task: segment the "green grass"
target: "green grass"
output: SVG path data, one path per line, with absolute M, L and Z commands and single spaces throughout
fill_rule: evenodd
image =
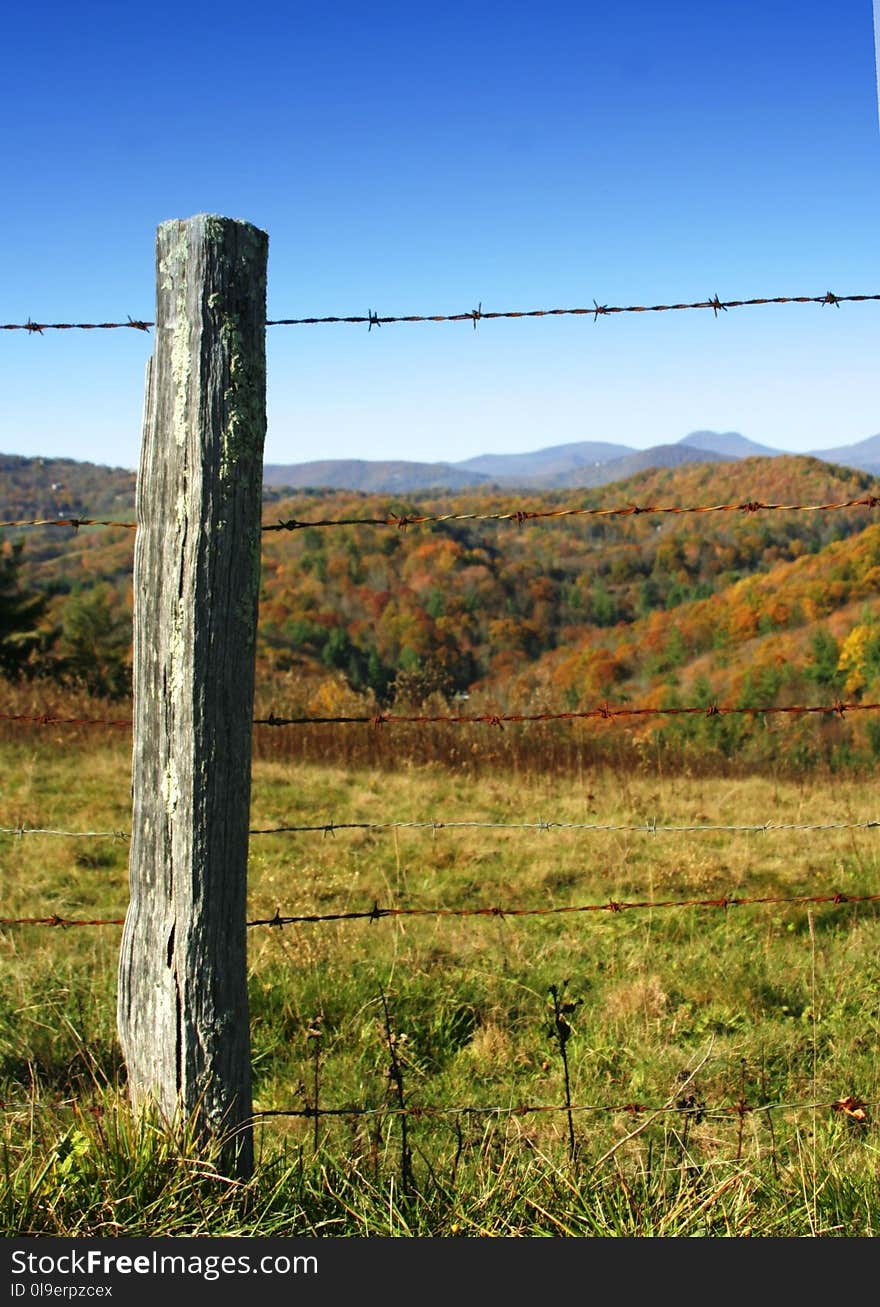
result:
M 0 1090 L 3 1130 L 0 1232 L 10 1234 L 254 1235 L 871 1236 L 878 1228 L 876 1104 L 879 1068 L 878 905 L 857 903 L 665 908 L 518 916 L 510 911 L 640 900 L 877 893 L 880 829 L 764 833 L 452 829 L 436 828 L 252 836 L 249 876 L 249 917 L 370 910 L 373 904 L 417 909 L 503 907 L 507 915 L 432 915 L 252 928 L 248 938 L 255 1109 L 301 1111 L 318 1106 L 353 1109 L 339 1116 L 267 1116 L 256 1122 L 256 1172 L 247 1184 L 231 1182 L 185 1128 L 172 1131 L 130 1114 L 114 1021 L 119 928 L 4 927 L 0 933 Z M 254 767 L 253 826 L 392 821 L 581 822 L 657 826 L 873 820 L 872 793 L 865 781 L 636 775 L 626 770 L 589 771 L 579 778 L 466 774 L 439 767 L 357 770 L 258 759 Z M 0 741 L 0 826 L 124 832 L 131 826 L 127 739 L 65 737 L 62 728 Z M 123 838 L 0 835 L 1 916 L 119 917 L 127 905 L 127 843 Z M 865 1122 L 831 1106 L 849 1095 L 868 1103 Z M 563 1027 L 555 1026 L 552 990 L 570 1004 Z M 398 1101 L 394 1065 L 411 1115 L 388 1114 Z

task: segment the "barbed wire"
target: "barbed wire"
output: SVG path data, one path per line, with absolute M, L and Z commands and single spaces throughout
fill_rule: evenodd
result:
M 668 506 L 627 504 L 608 508 L 580 507 L 545 509 L 522 508 L 495 512 L 462 512 L 442 514 L 399 514 L 394 512 L 374 517 L 349 517 L 303 520 L 292 518 L 260 525 L 262 533 L 293 532 L 306 529 L 351 526 L 385 526 L 404 530 L 411 526 L 439 524 L 457 521 L 511 521 L 521 525 L 532 520 L 574 517 L 631 517 L 649 515 L 680 515 L 731 512 L 750 514 L 766 511 L 824 512 L 855 507 L 875 508 L 880 506 L 880 495 L 866 495 L 847 499 L 815 504 L 768 502 L 753 500 L 707 505 Z M 60 518 L 21 519 L 0 521 L 0 529 L 13 529 L 30 527 L 70 527 L 76 532 L 83 527 L 114 527 L 133 530 L 139 529 L 138 522 L 74 517 Z
M 15 827 L 0 827 L 0 835 L 7 835 L 17 838 L 21 838 L 27 835 L 33 835 L 76 838 L 106 838 L 115 841 L 125 841 L 129 840 L 129 834 L 123 830 L 103 831 L 93 830 L 75 831 L 64 829 L 33 827 L 25 825 L 20 825 Z
M 753 500 L 744 502 L 689 506 L 626 505 L 607 508 L 588 507 L 547 509 L 517 509 L 490 513 L 406 514 L 389 513 L 383 517 L 357 518 L 353 517 L 309 520 L 289 519 L 262 526 L 264 532 L 296 531 L 301 529 L 359 525 L 390 526 L 402 529 L 415 525 L 436 524 L 454 521 L 513 521 L 520 525 L 532 520 L 571 517 L 631 517 L 645 515 L 668 514 L 676 515 L 727 512 L 753 513 L 778 510 L 816 512 L 858 507 L 876 508 L 880 503 L 880 496 L 867 495 L 855 498 L 818 504 L 780 503 Z
M 880 820 L 866 820 L 855 822 L 797 823 L 779 823 L 771 821 L 740 825 L 709 824 L 661 825 L 653 818 L 638 824 L 589 823 L 543 820 L 532 822 L 499 822 L 472 820 L 441 820 L 370 822 L 332 822 L 309 825 L 295 825 L 250 829 L 249 835 L 270 835 L 286 833 L 316 833 L 333 836 L 337 831 L 354 830 L 378 831 L 385 830 L 429 830 L 433 832 L 460 829 L 478 829 L 508 831 L 599 833 L 636 833 L 654 835 L 673 833 L 763 833 L 801 831 L 810 832 L 880 828 Z M 0 833 L 20 833 L 9 828 L 0 828 Z
M 45 330 L 104 330 L 124 328 L 147 332 L 156 324 L 151 321 L 134 319 L 129 316 L 126 321 L 102 322 L 87 323 L 83 322 L 60 322 L 52 323 L 35 321 L 29 318 L 25 323 L 8 323 L 0 324 L 0 330 L 9 331 L 24 331 L 29 334 L 42 335 Z
M 337 315 L 274 319 L 267 320 L 266 326 L 349 324 L 367 325 L 370 332 L 375 327 L 392 324 L 435 322 L 470 322 L 475 330 L 479 321 L 567 316 L 587 316 L 598 322 L 598 317 L 629 313 L 650 313 L 689 310 L 713 310 L 713 317 L 732 308 L 778 304 L 797 304 L 814 303 L 823 306 L 880 300 L 880 294 L 862 294 L 838 295 L 830 291 L 814 296 L 780 296 L 722 300 L 715 294 L 705 300 L 664 304 L 623 306 L 600 304 L 594 299 L 592 307 L 497 311 L 483 310 L 481 301 L 475 309 L 449 314 L 380 315 L 369 308 L 366 315 Z M 29 318 L 23 323 L 0 323 L 0 330 L 25 332 L 31 335 L 41 335 L 48 330 L 91 330 L 132 329 L 146 333 L 157 324 L 153 321 L 129 317 L 124 321 L 86 323 L 82 322 L 39 322 Z
M 135 530 L 138 526 L 137 522 L 72 517 L 62 518 L 23 519 L 0 521 L 0 529 L 6 529 L 30 527 L 72 527 L 75 534 L 82 527 L 116 527 Z
M 869 1124 L 868 1110 L 877 1107 L 878 1100 L 865 1100 L 853 1094 L 838 1099 L 818 1101 L 782 1101 L 751 1103 L 743 1097 L 732 1103 L 709 1104 L 700 1100 L 678 1103 L 648 1104 L 638 1101 L 610 1104 L 567 1104 L 441 1105 L 369 1106 L 354 1104 L 332 1107 L 310 1106 L 253 1110 L 250 1119 L 344 1117 L 397 1117 L 404 1115 L 414 1118 L 477 1116 L 509 1117 L 566 1112 L 585 1114 L 624 1114 L 632 1116 L 667 1113 L 706 1118 L 736 1117 L 781 1111 L 829 1110 L 838 1112 L 861 1125 Z M 39 1111 L 49 1112 L 72 1111 L 100 1117 L 119 1108 L 117 1104 L 87 1104 L 74 1100 L 19 1102 L 0 1099 L 0 1114 L 21 1115 Z
M 736 1117 L 777 1111 L 824 1110 L 838 1111 L 862 1124 L 868 1124 L 867 1109 L 876 1105 L 875 1101 L 866 1101 L 852 1094 L 841 1099 L 816 1102 L 789 1102 L 749 1103 L 744 1097 L 730 1104 L 708 1104 L 701 1101 L 651 1105 L 637 1101 L 615 1104 L 562 1104 L 464 1105 L 450 1106 L 418 1105 L 394 1106 L 390 1104 L 375 1107 L 351 1106 L 327 1108 L 308 1105 L 301 1108 L 262 1109 L 252 1113 L 255 1118 L 289 1117 L 310 1118 L 326 1116 L 334 1117 L 391 1116 L 430 1117 L 480 1115 L 503 1116 L 523 1116 L 532 1114 L 569 1112 L 588 1114 L 625 1114 L 633 1116 L 666 1113 L 686 1115 L 693 1117 Z
M 0 721 L 24 723 L 32 725 L 53 726 L 63 725 L 93 727 L 132 727 L 132 719 L 114 719 L 63 717 L 47 713 L 33 715 L 0 713 Z
M 725 909 L 738 906 L 796 904 L 835 904 L 879 902 L 880 895 L 847 895 L 838 891 L 819 895 L 777 896 L 759 896 L 751 897 L 722 895 L 714 898 L 694 898 L 658 900 L 624 901 L 611 900 L 600 903 L 523 908 L 513 908 L 496 905 L 468 908 L 433 907 L 429 908 L 385 908 L 376 903 L 368 910 L 324 914 L 282 915 L 277 910 L 273 917 L 252 920 L 245 923 L 249 927 L 263 926 L 280 927 L 287 925 L 339 921 L 367 920 L 372 921 L 394 917 L 492 917 L 496 918 L 567 915 L 594 912 L 620 912 L 645 909 L 656 910 L 689 907 Z
M 316 716 L 305 715 L 286 717 L 271 715 L 253 719 L 253 725 L 280 729 L 292 726 L 361 724 L 377 728 L 387 725 L 420 724 L 488 725 L 501 728 L 506 724 L 598 719 L 607 720 L 632 717 L 683 716 L 714 717 L 745 715 L 759 716 L 832 714 L 842 718 L 849 712 L 870 712 L 880 710 L 880 702 L 838 702 L 815 705 L 722 705 L 715 703 L 705 706 L 626 706 L 612 707 L 606 704 L 590 709 L 527 713 L 435 714 L 398 714 L 387 712 L 354 715 Z M 0 721 L 45 726 L 132 727 L 132 719 L 110 719 L 55 716 L 47 713 L 30 715 L 0 713 Z
M 19 926 L 39 926 L 56 927 L 64 929 L 72 928 L 89 927 L 119 926 L 124 925 L 124 918 L 100 919 L 82 919 L 66 918 L 54 913 L 49 916 L 43 917 L 0 918 L 0 926 L 6 927 Z
M 733 706 L 714 703 L 707 706 L 629 706 L 611 707 L 606 705 L 584 710 L 568 710 L 559 712 L 455 714 L 398 714 L 387 712 L 360 715 L 279 717 L 271 713 L 268 718 L 254 718 L 254 725 L 278 728 L 299 725 L 366 724 L 377 728 L 387 725 L 448 723 L 458 725 L 484 724 L 499 727 L 507 723 L 541 722 L 664 716 L 692 716 L 715 717 L 737 715 L 788 715 L 833 714 L 842 717 L 849 711 L 875 711 L 880 708 L 880 702 L 862 703 L 836 701 L 830 704 L 802 705 Z
M 610 900 L 599 903 L 520 908 L 495 905 L 467 908 L 435 907 L 417 908 L 383 907 L 376 903 L 368 910 L 316 914 L 282 915 L 279 910 L 270 918 L 259 918 L 246 921 L 248 929 L 263 926 L 281 928 L 288 925 L 364 920 L 373 921 L 397 917 L 420 917 L 449 918 L 480 917 L 503 918 L 566 915 L 600 912 L 620 913 L 633 910 L 658 910 L 689 907 L 701 907 L 725 910 L 737 906 L 797 905 L 841 905 L 880 902 L 880 894 L 856 895 L 831 890 L 823 894 L 784 896 L 747 896 L 723 895 L 716 897 L 626 901 Z M 55 913 L 44 917 L 0 918 L 0 927 L 39 926 L 58 928 L 118 926 L 124 925 L 124 918 L 83 919 L 68 918 Z
M 249 835 L 260 836 L 290 833 L 316 833 L 327 837 L 346 831 L 427 830 L 433 833 L 463 829 L 476 829 L 525 832 L 626 833 L 657 835 L 676 833 L 726 833 L 767 834 L 792 831 L 809 832 L 868 830 L 880 828 L 880 819 L 869 819 L 858 821 L 813 823 L 768 821 L 748 824 L 711 824 L 662 825 L 651 818 L 639 823 L 570 822 L 555 820 L 539 820 L 532 822 L 507 822 L 472 820 L 400 820 L 380 822 L 331 821 L 323 823 L 250 828 Z M 131 836 L 126 830 L 74 830 L 23 826 L 0 826 L 0 834 L 16 838 L 32 835 L 79 838 L 102 838 L 126 842 Z
M 869 495 L 838 501 L 816 504 L 782 503 L 750 501 L 709 505 L 683 506 L 626 505 L 608 508 L 519 509 L 493 513 L 458 513 L 427 515 L 389 513 L 383 517 L 352 517 L 309 520 L 289 519 L 262 525 L 260 530 L 266 533 L 343 526 L 393 526 L 401 530 L 414 525 L 438 524 L 451 521 L 516 521 L 519 525 L 531 520 L 583 516 L 601 517 L 670 514 L 676 515 L 727 512 L 755 513 L 761 511 L 828 511 L 854 507 L 876 508 L 880 503 L 880 496 Z M 66 518 L 21 519 L 0 521 L 0 529 L 32 527 L 70 527 L 76 532 L 82 527 L 114 527 L 137 530 L 137 522 L 70 517 Z

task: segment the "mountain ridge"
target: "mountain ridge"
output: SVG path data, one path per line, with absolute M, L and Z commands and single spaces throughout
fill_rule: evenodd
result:
M 676 442 L 664 443 L 642 449 L 605 441 L 580 441 L 546 446 L 521 454 L 484 454 L 458 461 L 326 459 L 287 464 L 274 462 L 263 464 L 263 485 L 276 493 L 284 489 L 406 494 L 426 491 L 456 493 L 474 490 L 508 490 L 595 489 L 652 468 L 673 468 L 689 463 L 729 462 L 754 457 L 778 458 L 790 452 L 755 442 L 735 431 L 719 432 L 701 429 L 689 433 Z M 880 432 L 861 441 L 841 446 L 808 451 L 799 456 L 880 476 Z M 18 462 L 42 465 L 53 483 L 62 481 L 65 472 L 76 460 L 49 457 L 37 458 L 0 453 L 0 472 Z M 129 469 L 107 468 L 109 472 L 130 477 L 135 474 Z
M 485 454 L 454 462 L 421 463 L 402 460 L 325 460 L 308 463 L 268 465 L 264 470 L 265 483 L 277 488 L 347 490 L 386 493 L 445 489 L 453 491 L 483 488 L 529 489 L 597 488 L 654 467 L 667 468 L 690 462 L 738 461 L 750 457 L 780 457 L 789 452 L 756 442 L 735 431 L 696 430 L 676 441 L 641 449 L 604 441 L 579 441 L 547 446 L 522 454 Z M 880 474 L 880 433 L 864 440 L 836 448 L 808 451 L 801 455 L 875 475 Z

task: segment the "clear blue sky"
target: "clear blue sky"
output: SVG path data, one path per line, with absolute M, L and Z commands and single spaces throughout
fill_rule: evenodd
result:
M 3 92 L 0 322 L 153 318 L 155 230 L 161 221 L 206 211 L 249 220 L 270 233 L 268 317 L 425 313 L 627 304 L 805 294 L 880 293 L 880 157 L 872 0 L 678 0 L 397 3 L 156 3 L 140 6 L 86 2 L 7 7 L 0 64 Z M 644 448 L 704 428 L 731 430 L 793 452 L 842 445 L 880 432 L 880 302 L 832 307 L 789 305 L 672 313 L 457 324 L 269 328 L 268 463 L 326 458 L 455 460 L 593 438 Z M 115 332 L 0 333 L 0 452 L 79 458 L 128 468 L 138 465 L 144 368 L 153 336 Z

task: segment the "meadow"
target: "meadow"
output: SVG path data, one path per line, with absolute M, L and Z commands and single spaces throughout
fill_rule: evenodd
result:
M 3 1129 L 0 1216 L 3 1235 L 642 1236 L 872 1237 L 878 1226 L 878 909 L 878 855 L 877 812 L 870 775 L 786 770 L 708 775 L 695 766 L 664 770 L 651 758 L 543 769 L 539 757 L 480 765 L 480 741 L 498 736 L 479 726 L 455 760 L 418 762 L 415 747 L 381 762 L 291 757 L 262 736 L 254 753 L 253 830 L 306 825 L 334 828 L 251 836 L 248 919 L 364 913 L 364 917 L 249 928 L 249 981 L 257 1166 L 249 1183 L 232 1182 L 199 1150 L 186 1127 L 131 1117 L 114 1026 L 119 926 L 4 925 L 0 931 L 0 1093 Z M 8 724 L 0 740 L 2 916 L 102 920 L 123 917 L 128 900 L 129 732 Z M 375 904 L 412 913 L 369 918 Z M 789 900 L 811 901 L 719 904 L 729 898 Z M 36 829 L 95 832 L 81 837 L 34 833 Z M 610 904 L 672 904 L 611 910 Z

